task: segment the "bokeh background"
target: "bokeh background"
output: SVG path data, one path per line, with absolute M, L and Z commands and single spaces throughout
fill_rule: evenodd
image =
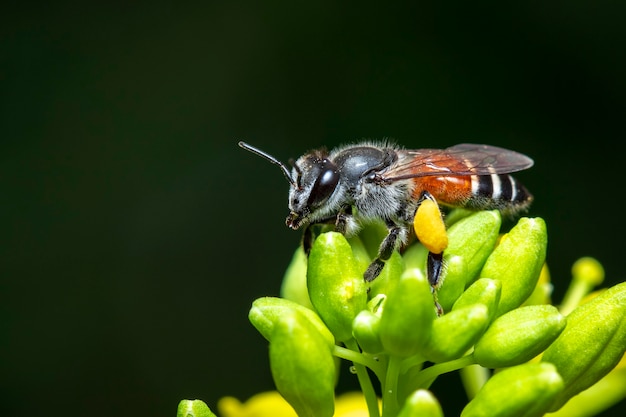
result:
M 262 295 L 277 295 L 282 275 L 301 236 L 285 227 L 287 182 L 277 168 L 235 146 L 244 139 L 285 161 L 315 147 L 389 137 L 409 148 L 450 146 L 460 142 L 477 142 L 509 147 L 534 157 L 536 167 L 517 175 L 537 197 L 529 215 L 546 218 L 550 239 L 548 258 L 558 300 L 565 290 L 572 264 L 579 256 L 595 256 L 605 264 L 608 285 L 625 280 L 622 212 L 626 95 L 626 3 L 605 1 L 517 2 L 296 2 L 235 0 L 186 3 L 159 1 L 50 3 L 43 5 L 2 6 L 0 33 L 0 300 L 0 416 L 173 416 L 180 398 L 202 398 L 213 408 L 218 397 L 231 394 L 242 399 L 273 387 L 267 362 L 267 344 L 246 319 L 251 301 Z M 450 416 L 459 414 L 457 376 L 451 374 L 432 387 Z M 355 387 L 349 376 L 342 377 L 341 390 Z M 619 405 L 604 415 L 621 414 Z

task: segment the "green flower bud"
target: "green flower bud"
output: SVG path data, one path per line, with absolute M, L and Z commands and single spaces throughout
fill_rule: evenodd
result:
M 355 262 L 357 266 L 357 272 L 362 275 L 370 264 L 372 260 L 365 245 L 359 236 L 355 235 L 347 239 L 350 246 L 351 246 Z
M 477 394 L 475 398 L 470 401 L 461 413 L 461 417 L 526 417 L 543 416 L 547 412 L 555 398 L 563 388 L 563 381 L 553 365 L 546 363 L 529 363 L 505 369 L 497 373 L 491 378 L 487 382 Z
M 253 325 L 267 340 L 271 342 L 273 337 L 273 332 L 277 321 L 286 314 L 292 315 L 298 320 L 302 322 L 307 322 L 317 330 L 331 349 L 335 342 L 335 338 L 318 315 L 313 311 L 299 304 L 289 300 L 273 297 L 263 297 L 254 301 L 249 313 L 249 320 Z
M 388 229 L 383 221 L 376 221 L 368 224 L 359 232 L 359 237 L 368 252 L 370 260 L 377 256 L 380 244 L 385 239 L 388 234 Z
M 582 280 L 588 283 L 591 288 L 599 285 L 603 282 L 605 274 L 603 266 L 595 259 L 590 257 L 584 257 L 577 260 L 572 267 L 573 280 Z
M 445 223 L 448 228 L 460 220 L 473 214 L 477 211 L 468 209 L 460 208 L 455 208 L 448 213 L 445 217 Z
M 550 273 L 547 264 L 544 263 L 543 267 L 542 267 L 538 281 L 533 291 L 529 297 L 522 304 L 523 306 L 530 305 L 547 304 L 551 304 L 552 302 L 551 298 L 553 290 L 553 286 L 550 280 Z
M 561 333 L 566 325 L 566 318 L 560 314 L 556 308 L 550 305 L 534 305 L 515 309 L 501 316 L 495 320 L 475 346 L 474 357 L 477 363 L 488 368 L 496 368 L 507 367 L 520 364 L 528 361 L 544 351 Z
M 454 310 L 438 318 L 434 321 L 430 339 L 423 352 L 424 357 L 430 361 L 435 363 L 448 361 L 462 357 L 480 337 L 486 329 L 489 322 L 489 317 L 488 308 L 482 304 L 475 304 Z
M 549 362 L 555 365 L 565 381 L 565 389 L 553 406 L 552 411 L 559 409 L 567 400 L 595 383 L 617 365 L 626 350 L 626 283 L 621 283 L 605 291 L 593 299 L 575 309 L 567 316 L 568 325 L 560 336 L 544 353 L 542 361 Z
M 492 375 L 492 371 L 477 364 L 473 364 L 464 367 L 459 370 L 459 375 L 461 379 L 467 398 L 471 399 L 475 397 L 478 391 L 482 388 Z
M 329 232 L 321 235 L 316 239 L 309 256 L 308 273 L 307 279 L 309 296 L 313 305 L 327 326 L 339 341 L 345 341 L 352 338 L 352 323 L 357 314 L 365 308 L 367 300 L 367 291 L 365 283 L 353 256 L 352 250 L 346 239 L 341 233 Z
M 416 268 L 425 271 L 427 261 L 427 257 L 429 252 L 424 246 L 419 243 L 416 243 L 411 245 L 406 249 L 402 255 L 406 269 L 411 269 Z
M 209 408 L 206 403 L 200 400 L 182 400 L 178 405 L 176 417 L 217 417 Z
M 617 367 L 595 384 L 573 397 L 561 408 L 557 411 L 549 414 L 549 417 L 585 417 L 598 415 L 626 398 L 626 358 L 624 358 Z
M 429 283 L 423 273 L 416 269 L 411 269 L 404 272 L 396 286 L 388 295 L 384 304 L 379 327 L 379 335 L 386 352 L 401 357 L 413 355 L 426 345 L 429 339 L 435 315 L 434 302 Z
M 566 315 L 576 308 L 587 295 L 597 286 L 601 284 L 604 279 L 604 270 L 601 264 L 593 258 L 589 257 L 583 257 L 576 261 L 572 268 L 572 279 L 560 307 L 561 312 Z
M 385 294 L 378 294 L 374 296 L 367 302 L 367 309 L 378 316 L 380 316 L 381 312 L 382 312 L 382 308 L 387 297 Z
M 331 417 L 334 412 L 335 363 L 327 342 L 321 335 L 309 322 L 301 320 L 300 316 L 293 310 L 282 315 L 275 323 L 269 348 L 270 364 L 272 374 L 276 387 L 281 394 L 290 404 L 299 416 Z
M 545 222 L 540 218 L 521 218 L 515 226 L 501 240 L 483 266 L 480 276 L 500 280 L 502 284 L 502 294 L 496 315 L 498 316 L 519 306 L 530 296 L 535 287 L 545 260 L 547 245 L 547 234 Z
M 380 340 L 379 333 L 380 317 L 368 310 L 362 310 L 355 318 L 353 324 L 353 335 L 361 348 L 365 353 L 376 354 L 382 353 L 384 349 Z
M 437 295 L 437 299 L 441 307 L 444 312 L 449 311 L 454 303 L 463 292 L 467 283 L 466 279 L 468 275 L 467 265 L 463 257 L 449 254 L 446 250 L 444 253 L 444 266 Z
M 489 322 L 491 322 L 495 315 L 501 294 L 501 281 L 486 278 L 482 278 L 477 280 L 465 290 L 452 306 L 452 311 L 475 304 L 481 304 L 487 307 L 489 315 Z
M 444 311 L 448 311 L 467 286 L 475 279 L 487 259 L 493 250 L 497 240 L 501 223 L 501 217 L 499 211 L 479 211 L 459 220 L 450 227 L 448 231 L 449 244 L 444 253 L 444 263 L 445 267 L 441 276 L 442 284 L 438 292 L 438 300 Z
M 293 255 L 290 263 L 286 270 L 282 283 L 280 291 L 281 297 L 295 302 L 308 308 L 313 309 L 308 293 L 306 275 L 307 277 L 307 257 L 302 247 L 300 245 Z
M 439 403 L 431 392 L 423 389 L 419 389 L 410 395 L 407 399 L 398 416 L 399 417 L 443 417 L 443 412 Z

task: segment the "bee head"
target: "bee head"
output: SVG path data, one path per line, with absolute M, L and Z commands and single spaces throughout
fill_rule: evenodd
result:
M 304 224 L 308 224 L 328 217 L 333 211 L 333 205 L 327 203 L 339 184 L 340 174 L 338 167 L 328 157 L 327 150 L 320 150 L 309 153 L 301 157 L 295 162 L 291 174 L 286 165 L 267 153 L 244 142 L 239 142 L 239 146 L 259 156 L 280 167 L 283 173 L 290 184 L 289 205 L 290 213 L 286 220 L 287 226 L 296 230 Z
M 293 229 L 297 229 L 303 225 L 322 220 L 333 212 L 333 208 L 329 201 L 339 184 L 340 174 L 338 167 L 328 158 L 326 151 L 317 151 L 300 157 L 294 164 L 291 176 L 294 180 L 291 185 L 289 195 L 289 205 L 290 213 L 286 220 L 287 226 Z

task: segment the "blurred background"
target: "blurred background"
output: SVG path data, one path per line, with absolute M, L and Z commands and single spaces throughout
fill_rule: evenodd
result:
M 516 176 L 536 195 L 530 215 L 546 218 L 550 239 L 548 257 L 558 302 L 566 288 L 572 263 L 580 256 L 594 256 L 605 265 L 608 285 L 623 281 L 623 220 L 619 220 L 626 131 L 626 5 L 618 2 L 596 1 L 502 3 L 498 2 L 394 2 L 389 5 L 340 2 L 231 1 L 184 3 L 158 0 L 99 4 L 86 2 L 3 6 L 0 28 L 0 277 L 0 416 L 173 416 L 182 398 L 201 398 L 214 408 L 217 399 L 228 394 L 242 399 L 273 387 L 267 360 L 267 344 L 246 319 L 250 304 L 256 297 L 278 294 L 282 275 L 301 236 L 285 227 L 287 183 L 278 168 L 236 147 L 237 140 L 245 140 L 286 161 L 312 148 L 389 137 L 408 148 L 447 147 L 462 142 L 486 143 L 514 149 L 534 157 L 535 167 Z M 461 394 L 456 373 L 439 380 L 433 388 L 448 415 L 459 415 Z M 357 387 L 350 375 L 341 378 L 341 391 Z

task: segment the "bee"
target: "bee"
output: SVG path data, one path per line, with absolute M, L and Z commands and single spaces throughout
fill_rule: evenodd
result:
M 388 233 L 381 243 L 376 257 L 364 273 L 365 281 L 370 282 L 378 276 L 393 251 L 406 245 L 411 234 L 415 213 L 424 199 L 429 199 L 441 206 L 465 208 L 475 210 L 499 210 L 505 214 L 515 215 L 527 209 L 533 198 L 526 188 L 509 174 L 529 168 L 533 165 L 533 160 L 525 155 L 500 147 L 478 144 L 460 144 L 444 149 L 404 149 L 393 144 L 367 142 L 340 147 L 330 151 L 323 149 L 310 151 L 291 163 L 291 169 L 274 157 L 244 142 L 239 142 L 239 146 L 279 166 L 290 185 L 288 202 L 289 214 L 286 219 L 286 225 L 293 230 L 305 228 L 305 249 L 310 249 L 311 239 L 310 227 L 317 224 L 334 224 L 335 230 L 348 236 L 356 234 L 365 223 L 381 219 L 387 226 Z M 443 253 L 429 252 L 427 274 L 433 288 L 438 284 L 443 264 Z

